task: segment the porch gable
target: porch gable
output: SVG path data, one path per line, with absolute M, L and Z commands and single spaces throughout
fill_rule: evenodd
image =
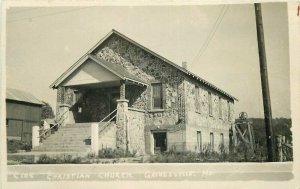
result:
M 60 78 L 51 85 L 52 88 L 56 88 L 60 86 L 74 86 L 90 84 L 102 84 L 109 83 L 113 84 L 114 83 L 118 85 L 123 81 L 128 81 L 128 82 L 144 86 L 148 86 L 146 82 L 129 73 L 126 69 L 119 65 L 112 63 L 110 63 L 95 57 L 92 55 L 86 55 L 82 60 L 72 67 L 72 69 L 68 70 L 62 78 Z
M 95 62 L 90 59 L 87 59 L 81 66 L 69 75 L 61 84 L 61 86 L 72 86 L 88 84 L 104 83 L 109 82 L 118 82 L 121 78 L 115 74 L 109 71 Z

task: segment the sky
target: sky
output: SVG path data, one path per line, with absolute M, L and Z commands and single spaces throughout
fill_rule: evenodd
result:
M 179 65 L 185 60 L 188 64 L 188 69 L 206 80 L 239 99 L 235 104 L 236 117 L 242 111 L 247 112 L 249 117 L 263 117 L 263 109 L 259 65 L 255 19 L 254 4 L 232 5 L 180 6 L 141 6 L 115 7 L 111 6 L 95 7 L 39 7 L 11 8 L 7 11 L 6 32 L 6 79 L 7 87 L 20 89 L 31 93 L 41 100 L 49 103 L 55 110 L 56 102 L 56 90 L 50 89 L 50 84 L 54 81 L 113 28 L 146 47 Z M 291 117 L 290 104 L 290 90 L 288 36 L 287 9 L 286 3 L 263 3 L 262 7 L 271 100 L 273 117 Z

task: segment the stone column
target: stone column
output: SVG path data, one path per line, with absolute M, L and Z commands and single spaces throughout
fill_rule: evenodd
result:
M 33 126 L 32 129 L 32 148 L 39 146 L 39 139 L 40 141 L 39 134 L 39 126 Z
M 121 80 L 120 93 L 120 99 L 125 99 L 125 81 L 123 80 Z
M 56 120 L 60 123 L 62 123 L 62 127 L 63 126 L 67 125 L 65 124 L 69 122 L 69 113 L 70 105 L 68 104 L 60 104 L 59 107 L 59 114 L 57 118 L 59 120 Z
M 123 99 L 119 99 L 121 100 L 117 100 L 117 108 L 116 125 L 117 129 L 116 134 L 116 144 L 117 148 L 121 148 L 122 149 L 127 150 L 127 121 L 128 105 L 129 100 Z

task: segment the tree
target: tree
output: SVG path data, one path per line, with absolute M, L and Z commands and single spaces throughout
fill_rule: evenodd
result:
M 45 104 L 42 108 L 41 118 L 43 119 L 47 119 L 49 118 L 51 119 L 55 117 L 52 107 L 46 102 L 42 102 Z

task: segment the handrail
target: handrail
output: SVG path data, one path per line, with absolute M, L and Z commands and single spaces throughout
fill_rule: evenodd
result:
M 118 110 L 116 109 L 114 110 L 110 113 L 104 118 L 100 121 L 99 120 L 98 124 L 102 122 L 106 119 L 116 111 Z
M 47 129 L 38 136 L 38 138 L 42 137 L 44 135 L 48 132 L 50 131 L 48 130 L 51 130 L 56 126 L 58 125 L 58 129 L 59 128 L 61 124 L 61 120 L 67 119 L 64 117 L 64 119 L 62 119 L 63 117 L 68 111 L 65 111 L 64 113 L 60 115 L 58 121 L 56 122 L 59 122 L 55 124 L 48 129 Z
M 48 129 L 47 129 L 38 136 L 38 138 L 39 138 L 45 134 L 50 130 L 59 124 L 56 124 L 54 125 Z
M 284 144 L 286 143 L 282 144 L 284 146 L 290 148 L 288 149 L 293 149 L 293 146 L 290 144 Z
M 63 117 L 67 112 L 70 112 L 68 110 L 66 111 L 62 114 L 60 115 L 58 121 L 56 122 L 60 122 L 62 118 L 66 119 Z
M 100 134 L 106 127 L 107 126 L 110 124 L 111 120 L 112 120 L 118 115 L 114 115 L 109 121 L 102 126 L 101 125 L 101 130 L 100 128 L 98 134 Z M 100 123 L 99 122 L 99 124 L 100 124 Z
M 63 116 L 70 111 L 67 111 L 69 110 L 65 111 L 62 115 L 61 113 L 60 117 L 57 122 L 58 122 L 58 129 L 62 124 L 62 122 L 67 118 Z

